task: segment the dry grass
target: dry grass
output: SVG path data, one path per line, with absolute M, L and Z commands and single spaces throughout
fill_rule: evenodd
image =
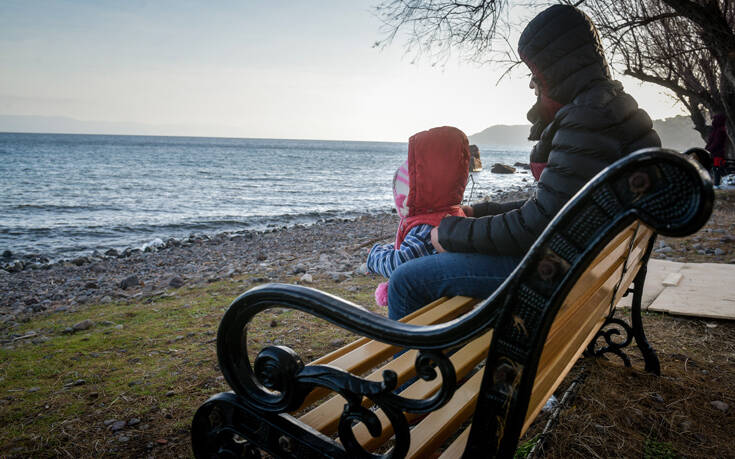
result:
M 585 359 L 579 362 L 560 388 L 565 389 L 580 371 L 587 371 L 587 377 L 571 407 L 565 409 L 559 422 L 548 439 L 544 453 L 549 457 L 735 457 L 731 446 L 735 425 L 735 324 L 728 322 L 706 322 L 661 315 L 645 315 L 644 325 L 661 362 L 661 378 L 648 374 L 641 370 L 624 368 L 619 360 Z M 526 438 L 533 438 L 543 427 L 543 422 L 537 422 L 527 433 Z M 642 361 L 634 348 L 629 353 L 635 367 L 642 368 Z M 731 407 L 724 413 L 713 406 L 711 401 L 723 401 Z

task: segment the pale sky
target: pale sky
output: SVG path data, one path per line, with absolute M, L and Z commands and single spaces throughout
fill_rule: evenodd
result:
M 493 124 L 522 124 L 533 99 L 524 68 L 495 85 L 503 69 L 449 61 L 443 68 L 433 67 L 428 60 L 412 64 L 400 41 L 382 51 L 371 45 L 383 36 L 370 8 L 377 1 L 357 0 L 239 0 L 210 2 L 182 0 L 138 1 L 67 1 L 3 0 L 0 4 L 0 115 L 62 116 L 82 120 L 161 126 L 161 134 L 178 135 L 313 139 L 405 141 L 412 133 L 438 125 L 455 125 L 471 135 Z M 621 78 L 626 88 L 655 119 L 683 113 L 656 86 L 642 86 L 634 80 Z

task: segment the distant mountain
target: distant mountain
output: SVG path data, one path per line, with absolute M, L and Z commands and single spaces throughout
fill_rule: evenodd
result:
M 684 115 L 679 115 L 674 117 L 666 118 L 662 120 L 654 120 L 654 128 L 659 135 L 662 141 L 662 146 L 674 149 L 679 151 L 683 151 L 693 147 L 704 147 L 706 143 L 702 138 L 698 131 L 694 130 L 694 126 L 690 118 Z
M 530 125 L 493 125 L 478 133 L 469 136 L 470 144 L 500 146 L 507 146 L 528 147 L 534 143 L 527 140 L 530 128 Z
M 688 116 L 679 115 L 674 117 L 654 121 L 654 128 L 662 139 L 663 146 L 681 151 L 697 146 L 702 147 L 705 143 L 697 131 L 695 131 L 692 123 Z M 529 148 L 533 143 L 527 140 L 530 125 L 493 125 L 478 133 L 468 136 L 471 144 L 499 147 L 508 147 L 508 146 Z

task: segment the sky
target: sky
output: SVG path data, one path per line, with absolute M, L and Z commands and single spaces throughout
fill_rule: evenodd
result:
M 371 8 L 378 0 L 303 0 L 139 1 L 82 1 L 3 0 L 0 4 L 0 115 L 63 117 L 107 123 L 112 132 L 118 124 L 144 125 L 162 135 L 348 140 L 404 141 L 414 133 L 438 125 L 453 125 L 472 135 L 493 124 L 526 124 L 525 114 L 534 101 L 524 67 L 495 85 L 504 68 L 466 63 L 451 58 L 442 66 L 432 66 L 429 60 L 412 61 L 414 56 L 406 53 L 400 38 L 388 48 L 379 49 L 372 45 L 384 36 Z M 654 119 L 683 113 L 659 88 L 621 77 L 626 89 Z

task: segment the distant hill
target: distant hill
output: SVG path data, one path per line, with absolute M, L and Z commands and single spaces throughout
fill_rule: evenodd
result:
M 691 120 L 688 116 L 681 115 L 661 120 L 654 120 L 654 128 L 662 139 L 662 146 L 675 149 L 681 151 L 694 147 L 704 147 L 706 143 L 697 130 L 695 130 Z
M 527 147 L 533 144 L 527 138 L 529 133 L 530 125 L 493 125 L 478 133 L 469 136 L 469 140 L 470 144 L 500 146 L 518 146 Z
M 694 128 L 692 123 L 688 116 L 681 115 L 661 120 L 654 120 L 654 128 L 662 139 L 663 146 L 682 151 L 695 146 L 704 146 L 705 142 Z M 527 140 L 530 125 L 493 125 L 478 133 L 468 136 L 471 144 L 494 146 L 530 147 L 533 143 Z

